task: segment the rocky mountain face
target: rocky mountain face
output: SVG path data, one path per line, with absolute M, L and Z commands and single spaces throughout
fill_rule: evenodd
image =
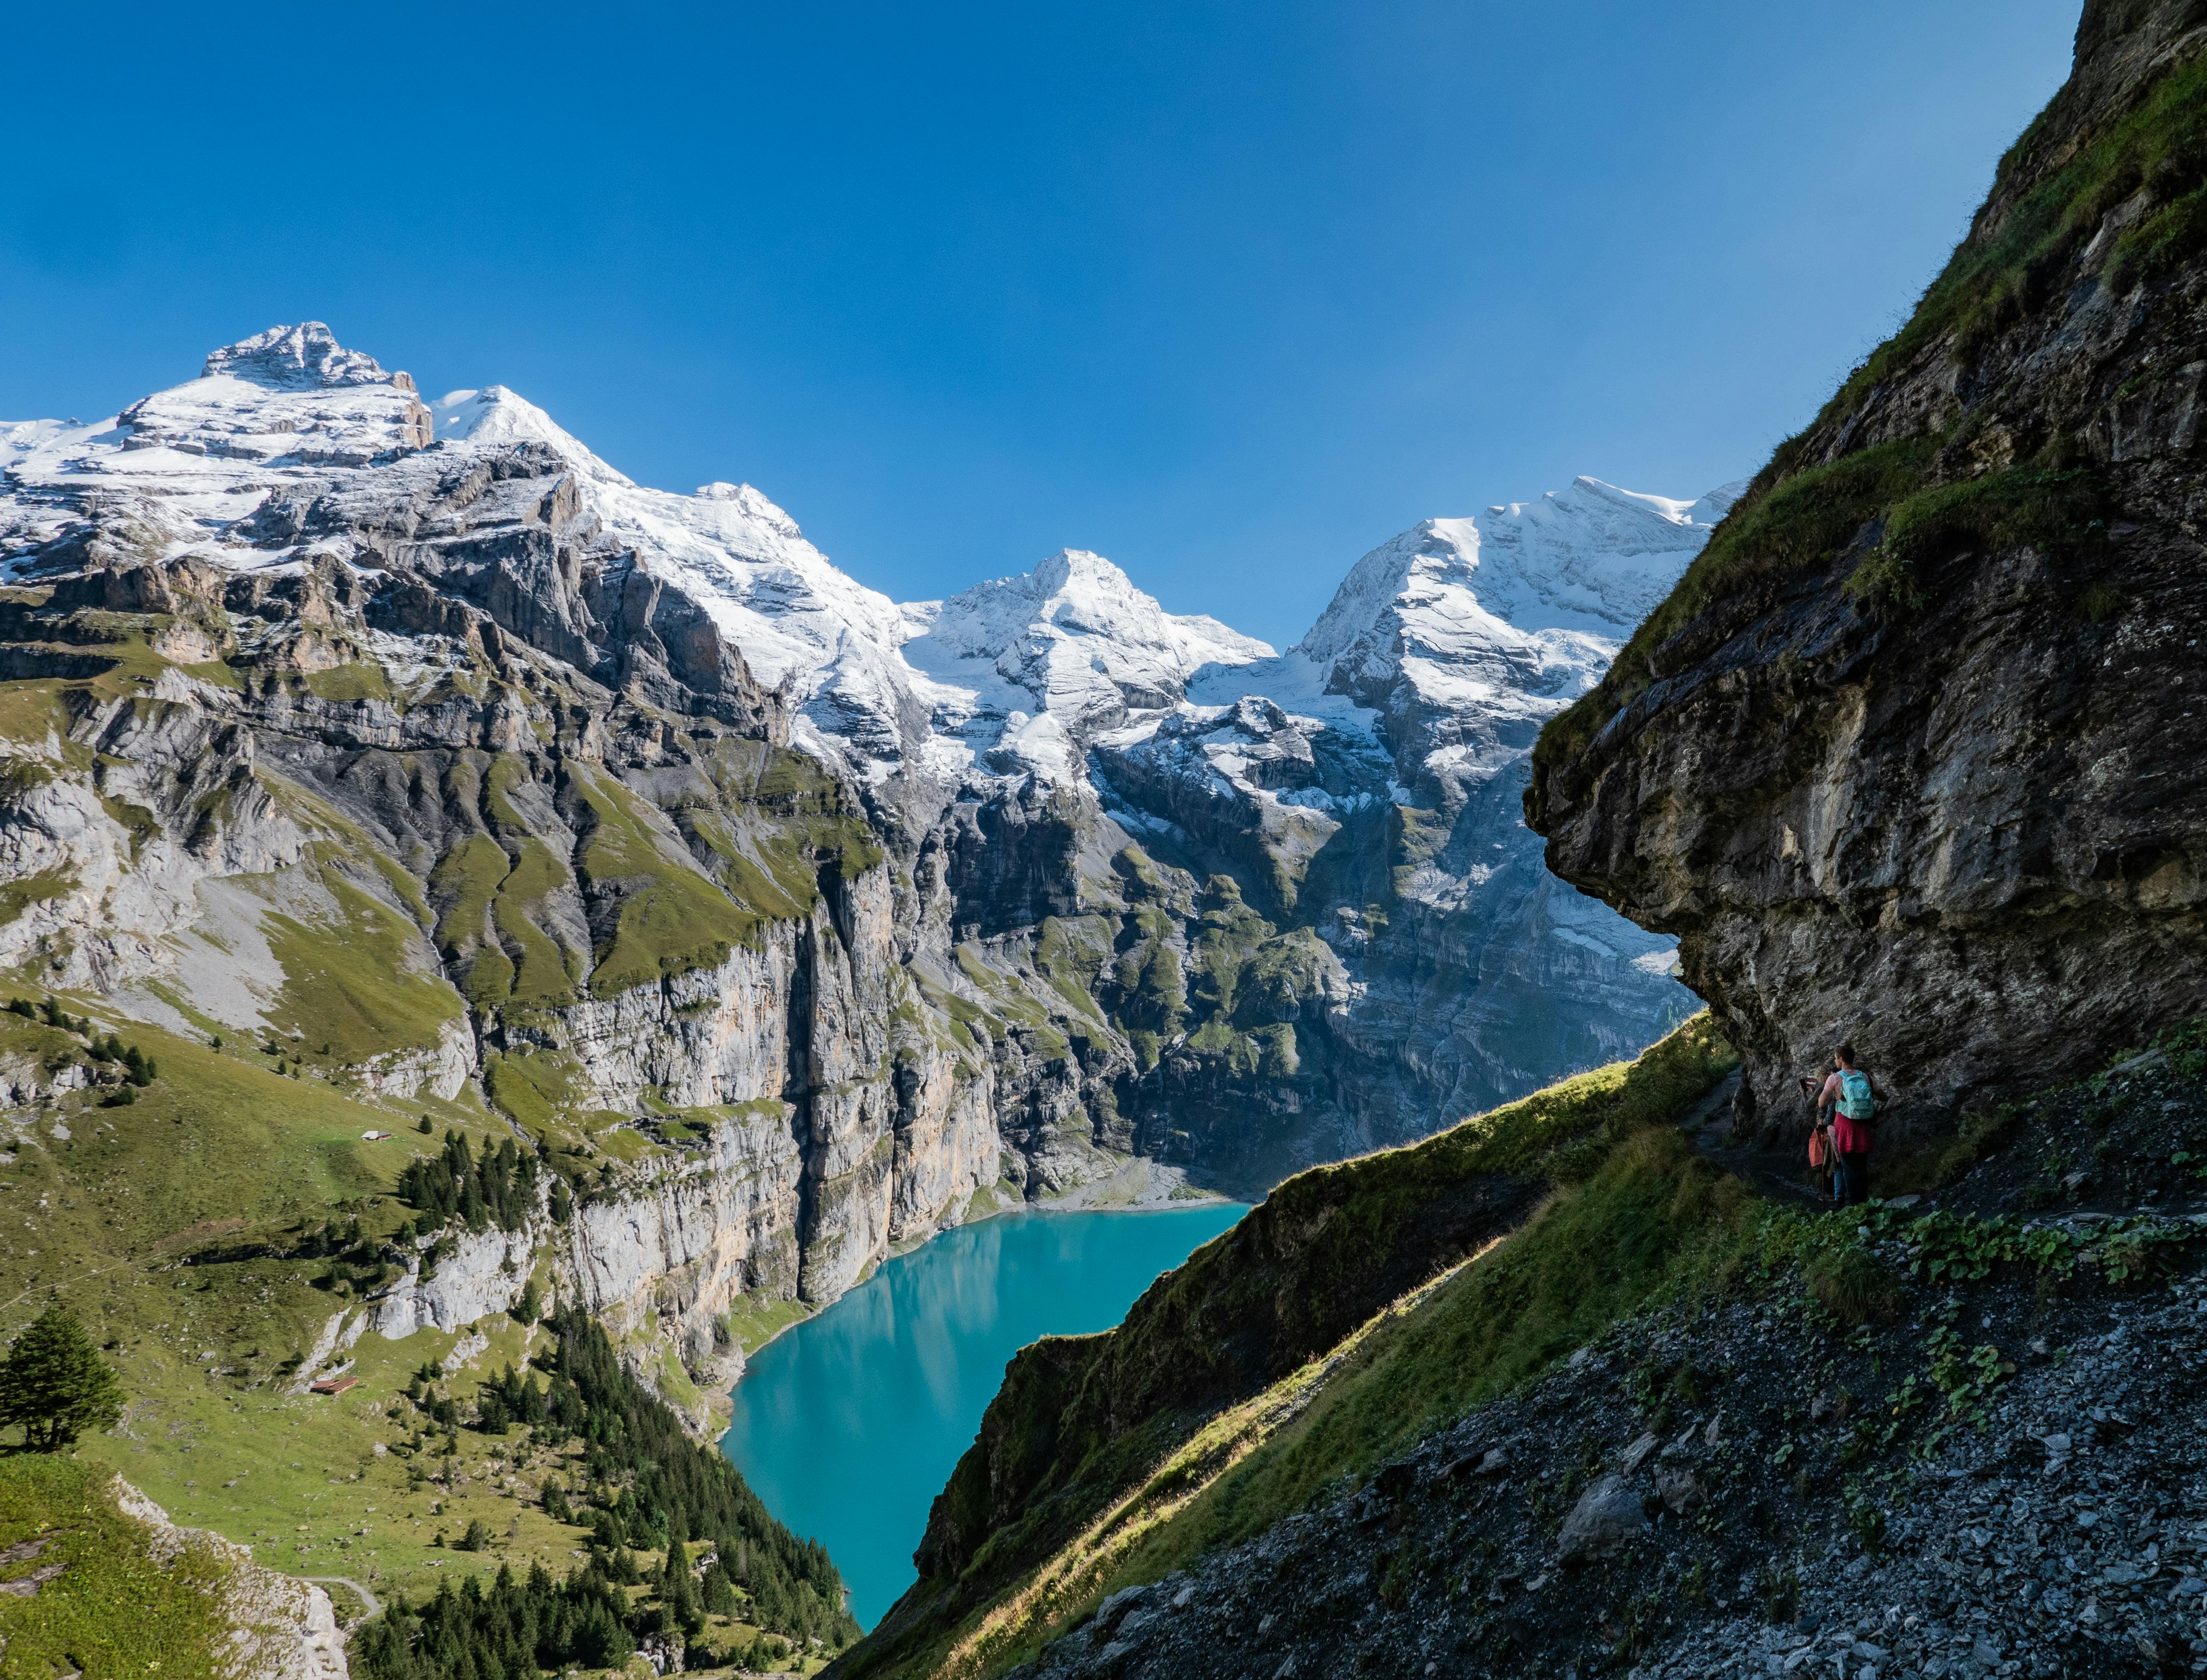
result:
M 2207 1001 L 2207 770 L 2198 702 L 2207 589 L 2200 541 L 2199 413 L 2207 367 L 2207 164 L 2198 5 L 2094 1 L 2080 21 L 2076 74 L 2003 160 L 1989 199 L 1917 311 L 1753 481 L 1724 529 L 1602 681 L 1543 738 L 1527 809 L 1556 872 L 1652 930 L 1678 935 L 1684 979 L 1713 1003 L 1748 1060 L 1743 1116 L 1800 1115 L 1791 1086 L 1849 1037 L 1901 1094 L 1893 1130 L 1904 1135 L 2090 1065 L 2111 1036 L 2129 1042 Z
M 1259 1191 L 1295 1166 L 1403 1138 L 1653 1037 L 1684 1009 L 1667 945 L 1543 876 L 1515 810 L 1533 733 L 1592 683 L 1631 623 L 1698 552 L 1718 510 L 1579 484 L 1546 501 L 1423 526 L 1361 562 L 1307 645 L 1283 655 L 1211 619 L 1169 615 L 1105 559 L 1075 552 L 943 601 L 898 607 L 839 571 L 755 488 L 718 483 L 684 497 L 638 487 L 510 391 L 458 392 L 434 404 L 312 322 L 215 351 L 200 377 L 96 423 L 0 426 L 0 659 L 6 681 L 0 959 L 21 980 L 206 1043 L 222 1036 L 372 1100 L 488 1103 L 584 1193 L 565 1225 L 458 1238 L 334 1331 L 456 1326 L 511 1302 L 534 1243 L 556 1241 L 565 1287 L 715 1375 L 733 1305 L 833 1299 L 885 1253 L 992 1199 L 1056 1194 L 1114 1171 L 1133 1153 L 1228 1188 Z M 1 1069 L 17 1103 L 37 1107 L 82 1067 Z
M 1491 507 L 1480 518 L 1426 521 L 1359 560 L 1309 635 L 1282 658 L 1215 668 L 1196 679 L 1187 704 L 1163 720 L 1103 737 L 1094 753 L 1107 802 L 1131 830 L 1192 870 L 1232 872 L 1270 918 L 1303 920 L 1345 966 L 1358 999 L 1337 1041 L 1344 1061 L 1379 1065 L 1378 1073 L 1345 1080 L 1314 1145 L 1272 1169 L 1407 1138 L 1536 1087 L 1553 1071 L 1628 1056 L 1695 1007 L 1670 978 L 1675 953 L 1557 882 L 1541 864 L 1536 840 L 1510 816 L 1522 797 L 1528 751 L 1542 725 L 1599 678 L 1624 634 L 1652 608 L 1730 504 L 1732 487 L 1691 504 L 1635 494 L 1585 478 L 1535 503 Z

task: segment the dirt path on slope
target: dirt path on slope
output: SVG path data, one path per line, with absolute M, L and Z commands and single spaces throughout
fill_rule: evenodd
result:
M 362 1620 L 380 1614 L 382 1607 L 376 1596 L 364 1586 L 350 1578 L 329 1576 L 301 1576 L 302 1580 L 324 1584 L 338 1584 L 348 1587 L 358 1596 L 364 1605 Z
M 1735 1070 L 1678 1123 L 1698 1155 L 1745 1181 L 1768 1198 L 1821 1212 L 1832 1205 L 1828 1197 L 1812 1187 L 1806 1180 L 1805 1144 L 1800 1150 L 1734 1145 L 1731 1140 L 1732 1105 L 1742 1076 Z

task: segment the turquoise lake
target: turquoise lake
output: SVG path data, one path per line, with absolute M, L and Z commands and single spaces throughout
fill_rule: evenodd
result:
M 1209 1205 L 1181 1211 L 1008 1214 L 948 1232 L 894 1261 L 816 1317 L 792 1328 L 758 1353 L 733 1391 L 734 1420 L 721 1445 L 775 1515 L 797 1534 L 824 1543 L 843 1574 L 858 1621 L 869 1629 L 916 1578 L 912 1559 L 932 1500 L 967 1447 L 1014 1351 L 1044 1335 L 1092 1332 L 1115 1325 L 1146 1286 L 1247 1211 L 1240 1205 Z

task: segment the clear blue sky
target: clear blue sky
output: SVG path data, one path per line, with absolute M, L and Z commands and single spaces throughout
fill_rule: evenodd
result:
M 944 593 L 1073 544 L 1106 552 L 1177 611 L 1206 610 L 1283 644 L 1305 630 L 1356 555 L 1420 517 L 1534 496 L 1580 473 L 1684 496 L 1751 470 L 1905 309 L 1962 231 L 2001 152 L 2066 75 L 2077 0 L 1430 3 L 1113 3 L 792 6 L 43 6 L 12 15 L 0 71 L 10 141 L 0 194 L 0 418 L 97 414 L 194 374 L 205 350 L 276 322 L 315 317 L 428 390 L 508 384 L 638 480 L 679 490 L 719 477 L 757 483 L 852 573 L 903 599 Z

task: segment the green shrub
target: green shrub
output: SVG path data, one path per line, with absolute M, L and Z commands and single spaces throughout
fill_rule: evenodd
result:
M 1821 1248 L 1810 1258 L 1804 1270 L 1815 1299 L 1851 1328 L 1891 1318 L 1898 1311 L 1903 1298 L 1903 1282 L 1860 1247 L 1851 1242 Z

